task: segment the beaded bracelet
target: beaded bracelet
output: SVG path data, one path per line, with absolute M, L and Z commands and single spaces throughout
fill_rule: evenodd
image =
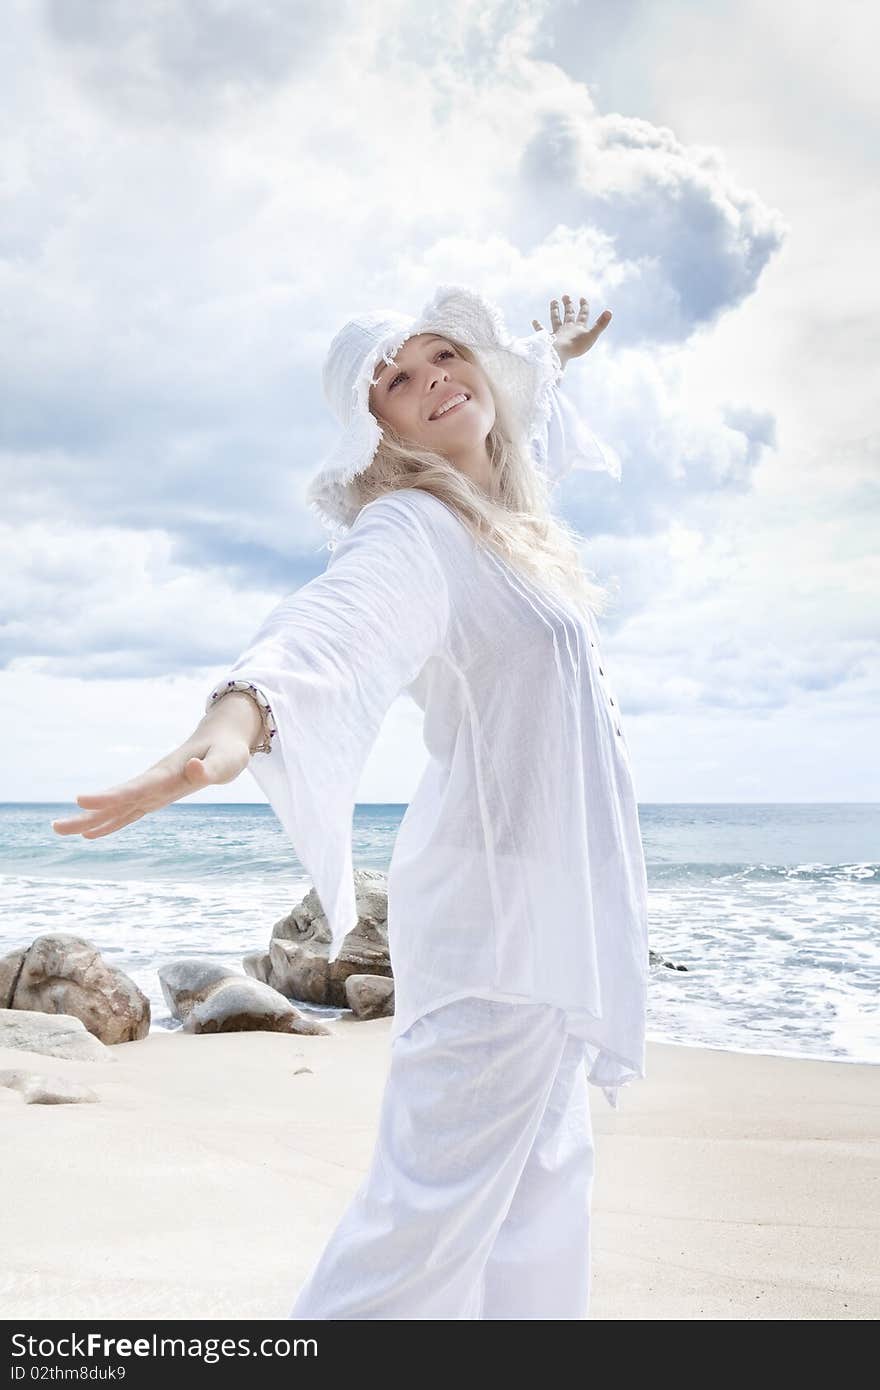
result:
M 277 732 L 276 722 L 268 699 L 262 691 L 252 683 L 244 680 L 228 680 L 217 685 L 210 694 L 206 703 L 206 712 L 210 710 L 216 701 L 235 691 L 241 691 L 249 695 L 257 704 L 260 709 L 263 727 L 263 737 L 256 747 L 251 750 L 252 754 L 259 753 L 268 753 L 272 751 L 272 740 Z

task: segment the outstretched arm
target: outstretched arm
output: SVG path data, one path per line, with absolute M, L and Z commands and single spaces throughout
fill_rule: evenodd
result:
M 271 707 L 274 729 L 267 755 L 249 759 L 248 768 L 271 805 L 315 888 L 331 929 L 330 961 L 337 958 L 346 935 L 357 925 L 352 858 L 352 821 L 359 778 L 385 715 L 399 693 L 414 681 L 429 658 L 443 645 L 450 614 L 445 565 L 440 560 L 430 516 L 435 508 L 446 518 L 444 505 L 426 494 L 405 490 L 384 494 L 365 506 L 333 551 L 325 571 L 278 602 L 214 690 L 222 692 L 230 680 L 252 689 Z M 214 701 L 217 715 L 234 700 L 256 707 L 248 695 L 236 692 Z
M 546 427 L 532 444 L 535 464 L 555 486 L 574 468 L 606 472 L 619 481 L 621 476 L 620 461 L 615 451 L 596 437 L 578 405 L 567 397 L 565 389 L 558 389 L 553 392 L 551 415 Z M 550 312 L 553 341 L 564 371 L 567 362 L 588 352 L 611 321 L 611 310 L 602 311 L 593 327 L 589 327 L 589 307 L 586 299 L 581 297 L 579 310 L 576 315 L 570 296 L 563 294 L 564 313 L 560 313 L 559 300 L 550 300 Z M 543 331 L 543 325 L 536 319 L 532 319 L 533 327 L 538 331 Z
M 169 804 L 210 785 L 227 783 L 237 777 L 249 764 L 261 724 L 259 709 L 248 696 L 234 692 L 203 717 L 194 731 L 184 742 L 144 771 L 103 791 L 78 795 L 75 802 L 83 809 L 81 814 L 58 818 L 50 823 L 58 835 L 80 834 L 86 841 L 106 836 Z

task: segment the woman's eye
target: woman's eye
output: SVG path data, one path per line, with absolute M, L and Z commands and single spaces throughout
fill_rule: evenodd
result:
M 405 372 L 401 372 L 390 382 L 388 388 L 389 392 L 394 389 L 398 381 L 402 379 L 406 374 Z M 452 350 L 444 349 L 437 354 L 438 359 L 447 356 L 454 356 L 455 354 Z

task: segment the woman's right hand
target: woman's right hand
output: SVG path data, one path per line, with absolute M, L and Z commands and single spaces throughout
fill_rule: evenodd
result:
M 57 819 L 51 822 L 52 828 L 60 835 L 80 834 L 87 839 L 94 839 L 114 832 L 142 817 L 206 786 L 232 781 L 246 768 L 252 755 L 243 726 L 220 716 L 219 709 L 204 718 L 196 730 L 185 742 L 140 774 L 118 785 L 99 792 L 77 796 L 76 801 L 86 812 L 82 815 Z

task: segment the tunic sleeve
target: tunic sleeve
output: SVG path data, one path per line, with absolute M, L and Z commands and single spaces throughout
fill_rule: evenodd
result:
M 533 442 L 534 461 L 553 484 L 557 484 L 574 469 L 606 472 L 619 481 L 621 476 L 620 458 L 608 444 L 600 441 L 590 428 L 579 408 L 566 393 L 566 387 L 559 382 L 552 391 L 549 421 Z
M 276 730 L 269 753 L 253 756 L 248 767 L 273 808 L 314 886 L 331 929 L 330 960 L 337 959 L 345 937 L 357 924 L 352 855 L 352 823 L 359 778 L 385 716 L 396 697 L 414 681 L 429 658 L 443 645 L 449 621 L 449 589 L 436 541 L 418 507 L 419 495 L 387 494 L 366 505 L 332 553 L 325 571 L 280 601 L 223 678 L 252 682 L 270 703 Z

